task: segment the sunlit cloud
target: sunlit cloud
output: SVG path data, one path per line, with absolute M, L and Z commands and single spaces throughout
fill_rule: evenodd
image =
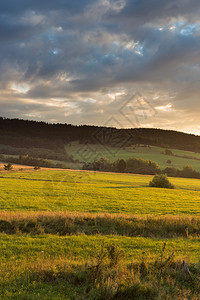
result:
M 168 105 L 160 106 L 155 107 L 155 109 L 163 111 L 172 111 L 172 104 L 166 104 Z

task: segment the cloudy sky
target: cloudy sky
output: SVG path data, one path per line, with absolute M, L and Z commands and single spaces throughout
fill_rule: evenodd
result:
M 153 127 L 177 130 L 200 134 L 200 120 L 199 116 L 200 102 L 200 0 L 94 0 L 7 0 L 0 3 L 0 115 L 4 117 L 29 119 L 76 124 L 86 124 L 103 125 L 119 127 Z

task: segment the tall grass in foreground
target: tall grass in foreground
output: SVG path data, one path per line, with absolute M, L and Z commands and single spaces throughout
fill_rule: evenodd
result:
M 106 246 L 102 243 L 101 248 L 94 254 L 92 259 L 88 260 L 75 260 L 66 256 L 62 256 L 55 258 L 44 256 L 42 252 L 36 261 L 31 258 L 21 261 L 17 261 L 12 259 L 5 263 L 0 263 L 0 299 L 87 299 L 91 300 L 138 299 L 181 299 L 199 299 L 200 287 L 200 265 L 189 265 L 191 273 L 191 279 L 184 271 L 181 261 L 176 260 L 174 253 L 165 253 L 166 245 L 164 244 L 162 250 L 153 262 L 148 260 L 148 254 L 144 253 L 139 261 L 131 263 L 127 263 L 124 259 L 122 250 L 117 246 L 113 244 Z

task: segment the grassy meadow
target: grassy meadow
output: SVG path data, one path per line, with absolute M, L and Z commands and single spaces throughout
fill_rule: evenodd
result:
M 169 178 L 176 188 L 172 190 L 148 187 L 152 176 L 63 170 L 45 170 L 33 171 L 29 169 L 21 171 L 0 172 L 0 299 L 181 299 L 199 299 L 200 289 L 200 266 L 199 262 L 200 254 L 200 181 L 196 179 Z M 190 275 L 185 272 L 182 263 L 184 259 L 190 270 Z
M 186 156 L 192 159 L 173 156 L 163 154 L 165 148 L 158 147 L 152 146 L 147 147 L 141 146 L 136 146 L 120 148 L 121 149 L 108 146 L 105 147 L 99 144 L 94 144 L 84 145 L 77 142 L 73 142 L 65 146 L 66 151 L 69 155 L 73 155 L 74 159 L 78 159 L 79 161 L 92 162 L 96 159 L 103 157 L 107 158 L 108 160 L 112 162 L 118 159 L 118 158 L 127 160 L 126 159 L 134 157 L 138 159 L 150 160 L 155 162 L 159 165 L 161 169 L 168 167 L 173 167 L 182 169 L 184 166 L 188 165 L 192 166 L 194 170 L 200 171 L 200 158 L 200 154 L 192 152 L 175 149 L 170 149 L 175 155 L 182 156 Z M 169 165 L 166 160 L 171 160 L 171 164 Z M 199 160 L 193 159 L 195 157 Z
M 181 214 L 200 215 L 200 180 L 194 179 L 170 178 L 171 182 L 175 185 L 176 189 L 172 190 L 165 189 L 151 188 L 148 185 L 153 176 L 126 174 L 102 173 L 98 172 L 45 170 L 44 171 L 28 172 L 16 172 L 2 173 L 2 177 L 0 181 L 1 198 L 0 205 L 0 210 L 18 211 L 16 210 L 35 211 L 41 210 L 62 211 L 95 212 L 135 214 L 143 215 L 147 214 L 164 215 L 169 214 L 174 215 Z

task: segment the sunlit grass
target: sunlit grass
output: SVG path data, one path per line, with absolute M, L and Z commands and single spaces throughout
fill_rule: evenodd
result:
M 158 215 L 173 214 L 189 214 L 196 215 L 200 214 L 200 181 L 196 179 L 192 179 L 170 178 L 170 180 L 175 186 L 174 190 L 151 188 L 148 185 L 153 176 L 104 173 L 77 171 L 38 171 L 26 173 L 20 172 L 3 174 L 4 178 L 0 178 L 0 187 L 1 191 L 0 198 L 0 210 L 32 210 L 69 211 L 92 212 L 126 213 L 137 214 L 154 214 Z
M 181 260 L 186 259 L 190 266 L 190 261 L 198 263 L 200 247 L 199 239 L 186 239 L 162 240 L 138 237 L 134 238 L 111 236 L 102 236 L 98 235 L 90 237 L 84 235 L 65 237 L 58 237 L 50 235 L 42 236 L 30 236 L 26 235 L 20 236 L 10 236 L 0 234 L 1 255 L 0 266 L 0 297 L 4 299 L 21 299 L 25 298 L 34 299 L 38 298 L 49 299 L 115 299 L 114 296 L 118 293 L 124 295 L 122 299 L 126 299 L 126 294 L 130 288 L 133 288 L 133 295 L 137 295 L 138 299 L 160 299 L 160 297 L 178 295 L 183 297 L 184 292 L 194 300 L 199 291 L 199 285 L 198 280 L 199 272 L 197 267 L 194 267 L 192 275 L 195 281 L 191 283 L 186 280 L 181 265 Z M 109 261 L 109 256 L 102 256 L 102 260 L 98 274 L 94 272 L 101 254 L 102 244 L 105 255 L 112 244 L 122 253 L 122 258 L 118 259 L 113 266 Z M 162 271 L 162 261 L 165 263 L 172 256 L 172 260 Z M 165 250 L 163 252 L 163 246 L 166 242 Z M 105 298 L 100 298 L 103 294 Z M 158 291 L 158 285 L 161 285 Z
M 200 180 L 193 179 L 169 178 L 175 186 L 174 190 L 151 188 L 148 185 L 153 176 L 75 171 L 42 170 L 29 172 L 10 172 L 1 174 L 0 185 L 0 299 L 87 299 L 91 300 L 116 299 L 174 299 L 198 299 L 200 288 L 199 282 L 200 274 L 199 261 L 200 245 L 199 241 L 200 227 Z M 123 254 L 119 261 L 113 266 L 109 254 L 112 247 L 117 247 L 118 251 Z M 192 280 L 184 273 L 182 265 L 183 259 L 188 263 L 192 276 Z M 96 274 L 98 262 L 102 255 L 102 260 Z M 103 246 L 103 256 L 101 251 Z
M 132 215 L 100 213 L 56 212 L 36 212 L 32 211 L 28 212 L 16 212 L 2 211 L 0 214 L 0 232 L 11 234 L 53 234 L 62 236 L 69 235 L 81 235 L 79 234 L 92 235 L 98 234 L 107 235 L 117 235 L 133 237 L 137 237 L 174 238 L 180 237 L 187 238 L 188 234 L 191 237 L 196 237 L 200 235 L 200 217 L 196 217 L 187 215 L 177 216 L 168 216 Z

